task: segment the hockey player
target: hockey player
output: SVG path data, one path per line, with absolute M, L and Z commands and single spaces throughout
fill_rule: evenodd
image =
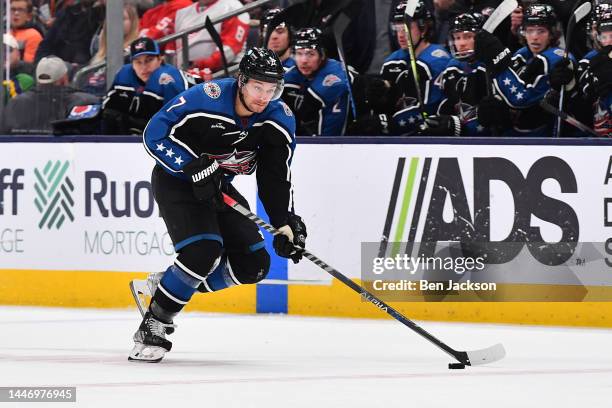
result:
M 326 57 L 326 53 L 321 42 L 321 30 L 314 28 L 303 28 L 295 33 L 294 47 L 296 66 L 287 71 L 285 77 L 285 90 L 283 94 L 283 98 L 296 115 L 297 129 L 297 135 L 320 136 L 339 136 L 344 134 L 349 108 L 349 85 L 347 77 L 340 62 Z
M 273 50 L 279 57 L 286 71 L 295 65 L 295 60 L 291 55 L 291 29 L 286 21 L 282 21 L 274 28 L 270 34 L 266 47 L 267 48 Z M 262 46 L 267 34 L 268 29 L 274 17 L 281 13 L 283 9 L 277 8 L 272 8 L 265 11 L 261 18 L 260 25 L 259 39 Z
M 111 87 L 104 99 L 102 104 L 103 130 L 104 134 L 141 134 L 148 121 L 164 104 L 189 87 L 187 79 L 176 67 L 164 63 L 158 44 L 154 40 L 144 37 L 136 40 L 130 45 L 131 63 L 123 66 L 117 74 Z
M 609 116 L 609 103 L 605 102 L 607 95 L 606 82 L 605 78 L 610 75 L 610 71 L 606 69 L 606 63 L 609 58 L 605 57 L 605 48 L 612 45 L 612 4 L 606 3 L 599 3 L 594 7 L 591 25 L 593 36 L 592 40 L 595 48 L 588 53 L 579 61 L 577 71 L 574 70 L 574 64 L 564 59 L 554 67 L 551 73 L 551 86 L 558 91 L 565 85 L 568 101 L 563 109 L 569 113 L 587 126 L 595 126 L 600 133 L 606 134 L 601 125 Z M 594 70 L 591 64 L 595 58 L 595 70 L 599 72 L 594 76 Z M 573 135 L 584 135 L 573 128 Z
M 263 239 L 256 224 L 221 203 L 221 190 L 247 207 L 247 202 L 230 183 L 235 175 L 256 173 L 259 196 L 272 223 L 282 233 L 274 237 L 274 248 L 278 255 L 298 262 L 301 258 L 306 236 L 306 228 L 300 217 L 293 212 L 290 166 L 295 145 L 295 120 L 291 111 L 279 98 L 282 92 L 284 71 L 279 59 L 271 50 L 253 47 L 241 60 L 238 79 L 221 79 L 200 84 L 179 95 L 152 118 L 143 136 L 146 151 L 157 161 L 152 176 L 153 192 L 177 253 L 176 261 L 165 272 L 154 293 L 147 312 L 134 336 L 135 345 L 128 359 L 149 362 L 159 362 L 172 345 L 164 336 L 173 330 L 173 321 L 199 287 L 201 291 L 210 292 L 241 284 L 255 284 L 266 277 L 271 260 L 265 249 Z
M 537 136 L 542 137 L 551 136 L 555 117 L 551 116 L 539 107 L 539 102 L 550 89 L 549 77 L 550 69 L 562 60 L 565 51 L 557 47 L 560 34 L 557 25 L 557 18 L 551 5 L 535 3 L 526 7 L 521 28 L 521 32 L 528 45 L 518 50 L 512 58 L 508 49 L 492 34 L 482 31 L 476 36 L 476 57 L 484 62 L 491 75 L 495 89 L 507 106 L 513 109 L 513 129 L 507 134 L 518 136 Z M 505 110 L 502 104 L 499 109 Z
M 484 16 L 479 13 L 465 13 L 457 16 L 451 21 L 449 33 L 449 47 L 453 56 L 449 63 L 436 82 L 442 89 L 445 97 L 438 110 L 438 114 L 443 115 L 435 120 L 428 119 L 427 135 L 452 135 L 459 136 L 455 129 L 461 129 L 461 135 L 481 136 L 492 133 L 477 121 L 477 107 L 482 99 L 487 96 L 486 71 L 484 64 L 476 60 L 474 50 L 475 35 L 480 31 L 485 20 Z M 444 115 L 452 115 L 454 118 L 444 118 Z
M 434 114 L 443 98 L 442 90 L 434 84 L 435 79 L 440 75 L 450 60 L 450 54 L 441 46 L 433 43 L 435 36 L 435 21 L 433 15 L 427 8 L 423 0 L 419 0 L 412 19 L 406 27 L 404 19 L 407 1 L 400 1 L 393 11 L 393 27 L 401 48 L 385 59 L 381 71 L 382 78 L 387 92 L 384 97 L 388 104 L 388 115 L 392 115 L 390 120 L 394 133 L 403 134 L 412 134 L 416 132 L 424 114 Z M 410 66 L 410 56 L 408 48 L 409 39 L 406 28 L 410 29 L 415 54 L 418 80 L 423 106 L 422 109 L 417 98 L 417 92 L 413 73 Z M 368 100 L 376 99 L 369 93 Z M 383 94 L 379 89 L 375 91 L 379 95 Z

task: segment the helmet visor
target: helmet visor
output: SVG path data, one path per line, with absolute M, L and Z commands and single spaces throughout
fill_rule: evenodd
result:
M 247 80 L 242 84 L 243 92 L 245 92 L 249 95 L 258 99 L 269 101 L 275 100 L 279 99 L 283 92 L 284 86 L 284 80 L 280 80 L 275 82 L 261 81 L 255 79 Z

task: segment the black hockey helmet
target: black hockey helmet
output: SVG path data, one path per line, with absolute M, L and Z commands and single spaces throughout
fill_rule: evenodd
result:
M 417 5 L 413 17 L 414 20 L 433 20 L 434 18 L 432 13 L 425 5 L 424 0 L 417 0 Z M 394 8 L 392 15 L 392 23 L 404 23 L 404 19 L 405 11 L 409 0 L 403 0 L 398 2 Z
M 263 14 L 260 20 L 260 38 L 262 42 L 263 42 L 267 33 L 268 28 L 275 18 L 277 16 L 283 12 L 283 9 L 277 7 L 266 10 Z M 291 31 L 287 22 L 281 17 L 278 18 L 282 19 L 275 24 L 275 29 L 280 28 L 286 28 L 288 29 L 290 41 L 291 41 Z
M 484 23 L 485 18 L 482 14 L 475 12 L 469 13 L 464 13 L 457 16 L 451 21 L 449 30 L 451 33 L 458 32 L 469 32 L 478 33 L 481 29 Z
M 307 27 L 309 28 L 303 28 L 297 31 L 294 36 L 293 42 L 293 46 L 294 50 L 301 49 L 315 49 L 321 53 L 323 52 L 322 31 L 318 28 Z
M 534 3 L 529 5 L 524 11 L 522 23 L 522 27 L 535 26 L 544 26 L 549 28 L 552 32 L 557 24 L 557 17 L 552 6 L 547 4 Z
M 595 25 L 594 27 L 597 31 L 599 33 L 607 31 L 612 31 L 612 4 L 608 3 L 600 3 L 595 7 L 594 14 L 594 20 Z
M 419 28 L 424 35 L 421 37 L 427 39 L 427 41 L 432 42 L 435 40 L 435 21 L 434 16 L 431 10 L 427 8 L 423 0 L 417 0 L 417 4 L 412 18 L 405 16 L 405 11 L 408 4 L 408 0 L 402 0 L 394 7 L 391 24 L 393 29 L 397 29 L 397 25 L 402 25 L 413 20 L 417 22 Z
M 239 67 L 239 74 L 238 78 L 239 88 L 245 87 L 249 79 L 278 84 L 272 99 L 278 99 L 282 94 L 284 87 L 284 69 L 278 56 L 274 51 L 264 48 L 255 47 L 248 50 L 240 62 Z
M 481 30 L 486 18 L 480 13 L 473 12 L 471 13 L 464 13 L 457 16 L 451 21 L 448 38 L 449 47 L 452 55 L 457 59 L 462 60 L 468 60 L 474 56 L 474 49 L 458 51 L 456 47 L 454 33 L 470 32 L 476 34 Z

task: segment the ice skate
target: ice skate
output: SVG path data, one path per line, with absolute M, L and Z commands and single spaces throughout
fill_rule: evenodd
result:
M 157 289 L 157 287 L 163 276 L 164 272 L 154 272 L 149 274 L 146 280 L 134 280 L 130 282 L 130 289 L 140 312 L 143 318 L 147 310 L 147 307 L 152 297 Z
M 157 362 L 161 361 L 167 351 L 171 351 L 172 343 L 165 338 L 166 330 L 174 325 L 164 323 L 156 319 L 150 312 L 146 312 L 142 322 L 133 337 L 135 344 L 128 358 L 129 361 Z

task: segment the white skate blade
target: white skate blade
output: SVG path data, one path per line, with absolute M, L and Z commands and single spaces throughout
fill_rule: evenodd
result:
M 140 312 L 143 318 L 147 310 L 147 306 L 150 300 L 151 294 L 146 280 L 132 280 L 129 285 L 133 296 L 137 306 Z
M 140 343 L 135 343 L 134 347 L 131 352 L 128 358 L 129 361 L 145 362 L 154 363 L 160 362 L 163 358 L 167 350 L 161 347 L 157 346 L 151 346 Z

